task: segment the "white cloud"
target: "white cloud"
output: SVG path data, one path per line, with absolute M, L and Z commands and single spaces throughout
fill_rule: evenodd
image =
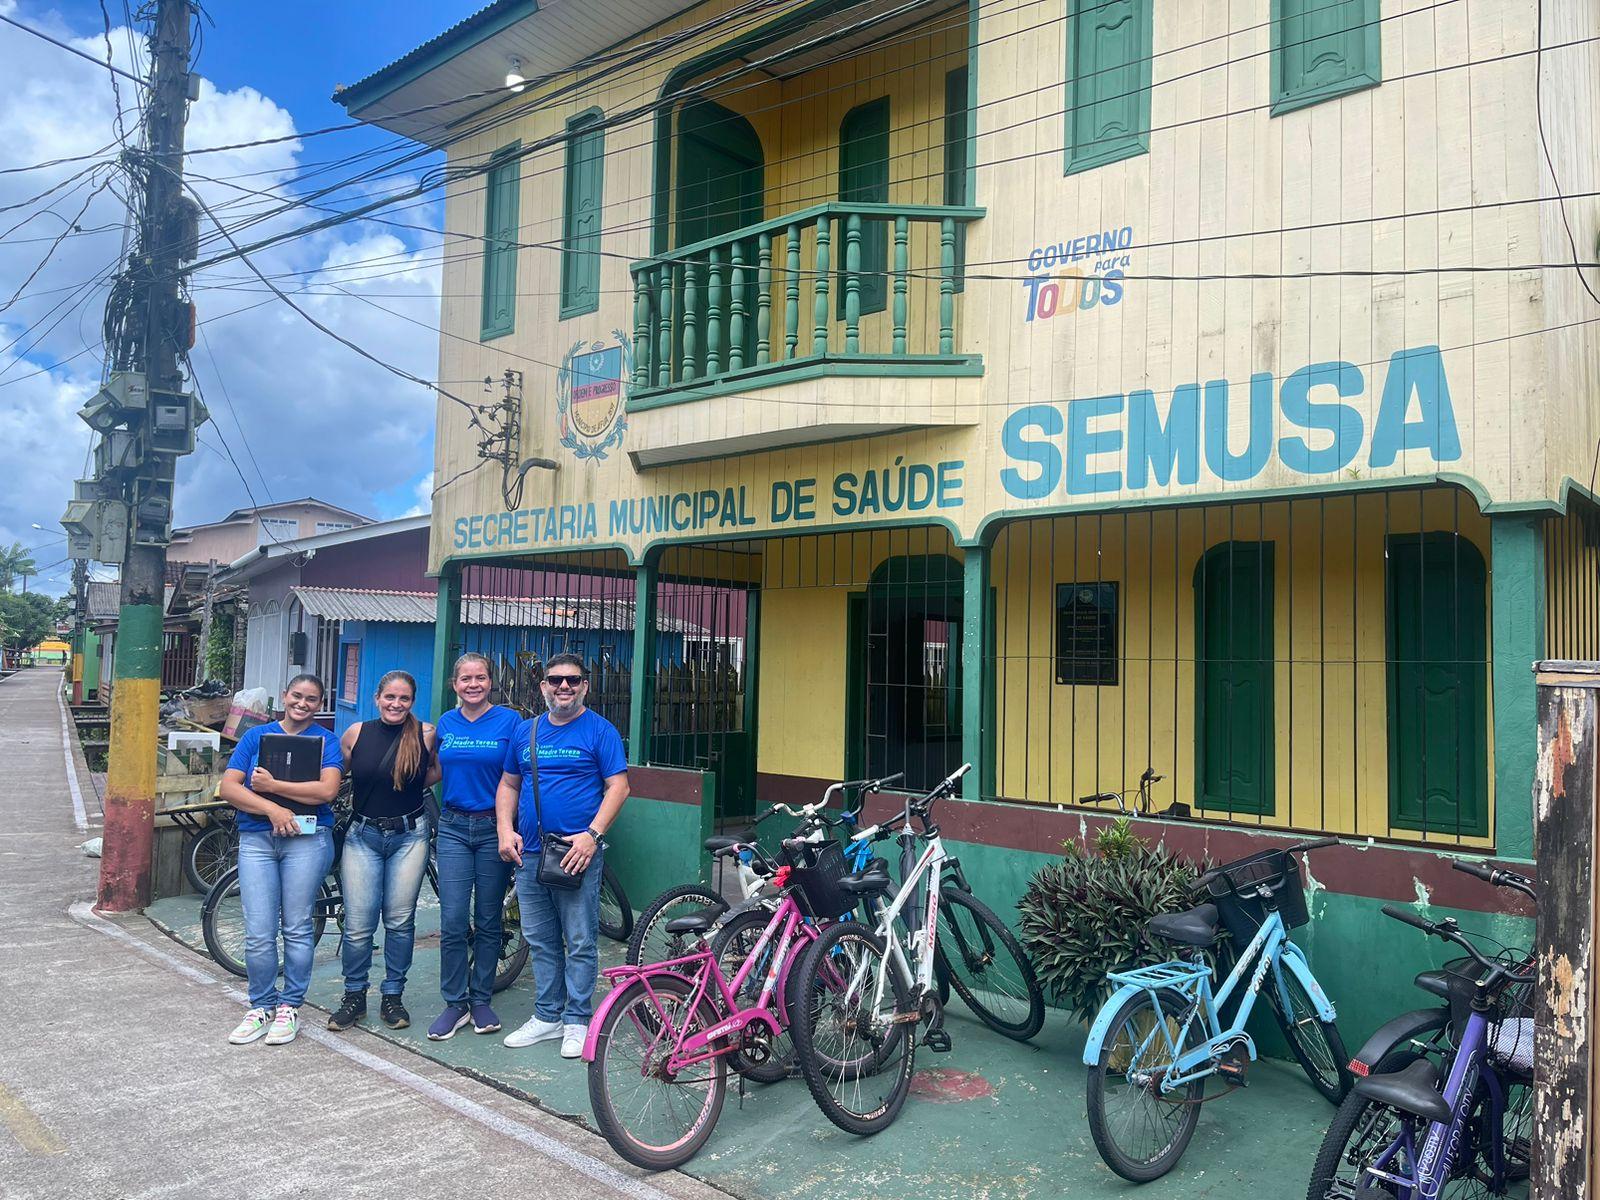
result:
M 264 288 L 245 264 L 233 259 L 197 277 L 193 292 L 204 334 L 192 353 L 213 420 L 202 430 L 202 449 L 181 463 L 176 503 L 179 522 L 210 520 L 251 501 L 317 495 L 342 506 L 384 517 L 429 498 L 413 483 L 431 467 L 435 399 L 430 391 L 391 374 L 318 331 Z M 21 300 L 0 318 L 0 364 L 0 543 L 38 544 L 49 536 L 29 529 L 37 521 L 53 531 L 83 465 L 90 435 L 73 412 L 98 387 L 104 281 L 122 242 L 123 204 L 109 188 L 97 195 Z M 438 272 L 430 236 L 354 222 L 253 254 L 254 262 L 317 319 L 381 359 L 426 379 L 437 368 Z M 114 137 L 111 89 L 106 71 L 6 25 L 0 30 L 0 168 L 96 152 Z M 297 140 L 197 155 L 188 164 L 200 197 L 231 227 L 280 203 L 199 176 L 266 191 L 287 181 L 299 161 L 343 153 L 334 134 L 307 149 Z M 252 87 L 222 93 L 205 80 L 186 129 L 190 149 L 282 137 L 296 132 L 290 114 Z M 0 242 L 0 305 L 16 290 L 90 194 L 87 184 L 69 183 L 45 201 L 0 212 L 0 234 L 33 216 Z M 81 162 L 0 177 L 0 210 L 23 203 L 89 165 Z M 45 7 L 0 0 L 0 9 L 98 56 L 105 54 L 99 30 L 69 29 Z M 244 244 L 326 214 L 302 209 L 268 218 L 236 235 Z M 111 44 L 117 65 L 133 70 L 126 32 L 114 30 Z M 226 249 L 208 219 L 202 218 L 203 255 Z M 120 87 L 125 110 L 136 96 L 136 85 L 124 79 Z M 400 219 L 419 224 L 434 218 L 414 209 Z M 364 193 L 347 193 L 332 201 L 343 207 Z M 225 452 L 230 449 L 248 481 L 248 489 Z M 364 280 L 361 261 L 384 257 L 368 270 Z M 385 191 L 408 183 L 388 179 Z

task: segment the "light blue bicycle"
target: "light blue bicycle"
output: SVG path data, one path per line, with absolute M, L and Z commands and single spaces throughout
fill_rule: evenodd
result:
M 1184 912 L 1157 916 L 1146 927 L 1152 937 L 1187 948 L 1177 960 L 1107 975 L 1118 987 L 1091 1025 L 1083 1057 L 1088 1068 L 1087 1115 L 1093 1140 L 1108 1167 L 1133 1182 L 1147 1182 L 1168 1173 L 1181 1157 L 1196 1129 L 1208 1079 L 1215 1077 L 1231 1087 L 1244 1084 L 1247 1064 L 1257 1058 L 1257 1047 L 1244 1027 L 1263 988 L 1293 1053 L 1318 1091 L 1333 1103 L 1341 1101 L 1352 1083 L 1335 1011 L 1288 931 L 1309 921 L 1296 854 L 1337 844 L 1332 837 L 1259 853 L 1206 872 L 1195 887 L 1208 900 Z M 1232 968 L 1219 988 L 1213 989 L 1213 970 L 1202 952 L 1215 948 L 1223 927 L 1231 935 L 1219 958 Z M 1221 1012 L 1237 996 L 1230 1024 L 1223 1026 Z

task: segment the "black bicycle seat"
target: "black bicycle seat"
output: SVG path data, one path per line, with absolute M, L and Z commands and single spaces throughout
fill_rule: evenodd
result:
M 1157 915 L 1148 922 L 1146 928 L 1152 937 L 1171 942 L 1200 947 L 1209 947 L 1215 944 L 1218 934 L 1219 909 L 1213 904 L 1206 903 L 1183 912 Z
M 732 836 L 718 835 L 705 840 L 704 845 L 705 849 L 713 855 L 724 853 L 741 843 L 741 839 Z
M 1356 1081 L 1353 1090 L 1366 1098 L 1432 1122 L 1449 1123 L 1453 1111 L 1438 1090 L 1439 1077 L 1437 1068 L 1429 1059 L 1420 1059 L 1400 1071 L 1373 1075 Z
M 720 913 L 711 907 L 671 919 L 665 925 L 666 932 L 670 934 L 701 934 L 709 930 Z
M 883 894 L 892 887 L 887 861 L 876 857 L 862 870 L 840 878 L 837 884 L 840 890 L 853 895 Z
M 1415 985 L 1425 991 L 1444 999 L 1450 999 L 1450 987 L 1448 975 L 1443 971 L 1423 971 L 1414 977 Z

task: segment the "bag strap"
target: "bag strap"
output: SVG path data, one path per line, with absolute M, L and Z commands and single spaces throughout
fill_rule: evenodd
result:
M 543 840 L 542 821 L 537 755 L 537 735 L 539 723 L 544 716 L 536 716 L 530 727 L 530 771 L 532 778 L 531 789 L 535 808 L 536 828 L 541 844 Z

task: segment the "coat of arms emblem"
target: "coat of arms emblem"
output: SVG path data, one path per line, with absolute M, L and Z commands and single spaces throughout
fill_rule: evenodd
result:
M 603 460 L 611 448 L 620 446 L 627 424 L 623 409 L 626 382 L 632 372 L 631 340 L 620 330 L 612 330 L 613 342 L 579 341 L 566 353 L 557 376 L 557 414 L 561 445 L 573 451 L 579 459 Z

